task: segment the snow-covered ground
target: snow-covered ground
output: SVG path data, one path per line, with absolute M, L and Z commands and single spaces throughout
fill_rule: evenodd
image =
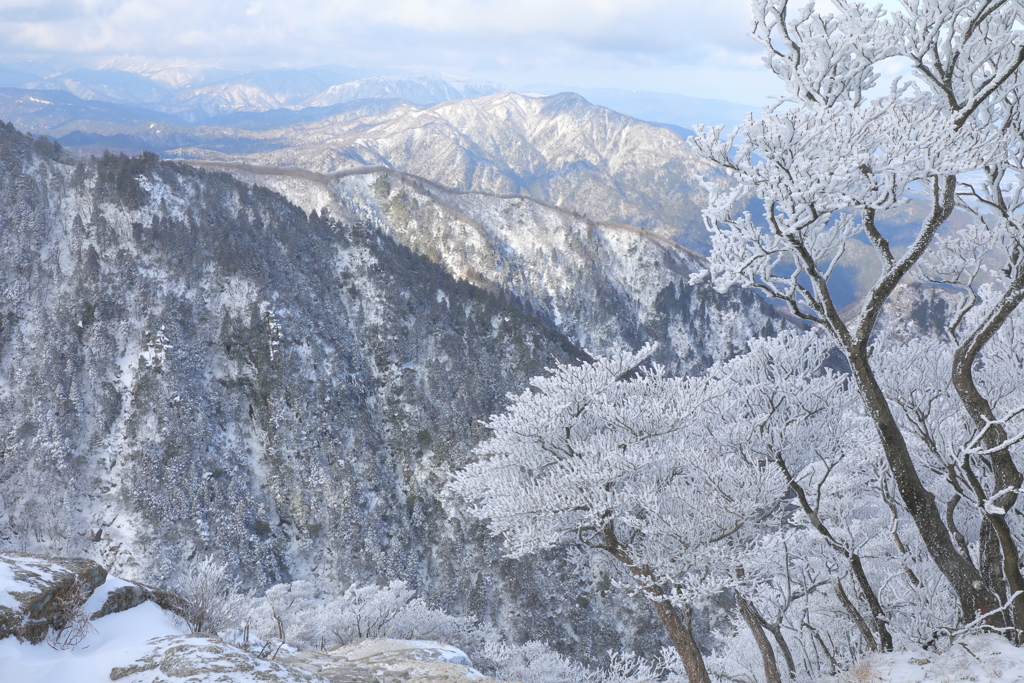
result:
M 84 638 L 74 649 L 58 650 L 43 642 L 35 645 L 19 641 L 13 636 L 0 640 L 0 683 L 110 683 L 112 668 L 129 666 L 152 650 L 149 639 L 163 636 L 184 634 L 186 630 L 175 622 L 173 616 L 150 601 L 129 610 L 105 616 L 92 622 L 95 631 Z M 106 597 L 106 584 L 95 592 Z M 117 579 L 111 579 L 106 583 L 117 582 L 113 587 L 124 584 Z
M 114 679 L 126 683 L 260 683 L 325 683 L 325 679 L 305 669 L 282 662 L 264 659 L 209 634 L 189 634 L 182 621 L 153 602 L 147 601 L 134 607 L 90 621 L 87 634 L 72 646 L 58 647 L 62 643 L 70 646 L 66 638 L 48 638 L 37 644 L 19 640 L 14 635 L 0 640 L 0 683 L 106 683 Z M 114 577 L 109 577 L 90 596 L 84 607 L 85 615 L 99 613 L 113 590 L 133 584 Z M 16 558 L 22 562 L 14 570 L 0 574 L 0 596 L 8 595 L 11 590 L 25 587 L 26 567 L 33 566 L 24 558 Z M 21 580 L 15 577 L 19 570 L 23 576 Z M 35 584 L 46 583 L 40 577 Z
M 248 647 L 242 645 L 240 632 L 224 632 L 224 638 L 204 633 L 190 634 L 182 621 L 150 600 L 134 607 L 93 620 L 88 634 L 73 647 L 60 648 L 54 644 L 66 639 L 48 638 L 36 645 L 13 636 L 0 640 L 0 683 L 106 683 L 114 679 L 123 683 L 327 683 L 335 681 L 372 683 L 382 677 L 416 683 L 440 680 L 450 683 L 485 683 L 490 680 L 477 671 L 464 651 L 436 641 L 404 640 L 364 640 L 329 652 L 310 650 L 299 652 L 289 646 L 273 648 L 257 638 L 247 638 Z M 100 612 L 112 591 L 134 585 L 115 577 L 110 577 L 92 593 L 84 607 L 85 615 Z M 17 571 L 0 572 L 0 595 L 8 595 L 9 590 L 26 587 L 25 580 L 16 578 Z M 261 653 L 273 651 L 273 657 L 262 657 L 254 651 L 253 644 Z M 27 560 L 15 568 L 26 576 Z
M 1003 637 L 993 634 L 983 634 L 964 637 L 942 648 L 941 652 L 918 648 L 871 656 L 859 662 L 848 671 L 837 676 L 835 680 L 844 683 L 1020 683 L 1024 682 L 1024 649 L 1014 646 Z

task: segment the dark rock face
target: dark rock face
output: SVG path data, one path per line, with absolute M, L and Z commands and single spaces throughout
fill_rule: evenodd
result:
M 106 580 L 107 573 L 105 569 L 91 560 L 80 558 L 57 558 L 17 552 L 2 552 L 0 556 L 0 570 L 7 575 L 0 590 L 0 639 L 12 636 L 34 643 L 42 642 L 51 628 L 61 630 L 67 622 L 64 606 L 68 599 L 86 598 Z
M 109 614 L 122 612 L 149 601 L 151 597 L 150 591 L 141 585 L 121 586 L 110 592 L 101 609 L 96 611 L 88 617 L 92 620 L 98 619 Z
M 89 619 L 94 620 L 110 614 L 122 612 L 149 601 L 153 602 L 162 608 L 180 616 L 184 616 L 184 609 L 180 599 L 169 591 L 140 584 L 132 583 L 131 585 L 119 587 L 109 592 L 106 599 L 100 609 L 89 615 Z

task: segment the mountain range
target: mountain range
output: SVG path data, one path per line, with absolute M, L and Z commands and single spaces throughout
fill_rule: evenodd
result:
M 498 85 L 440 73 L 403 73 L 357 77 L 359 70 L 332 67 L 265 70 L 239 74 L 224 70 L 204 68 L 176 68 L 139 72 L 111 69 L 77 69 L 40 78 L 8 69 L 0 75 L 0 83 L 6 86 L 29 90 L 68 92 L 84 100 L 141 107 L 157 112 L 171 114 L 184 122 L 200 122 L 225 113 L 320 107 L 361 99 L 402 99 L 416 104 L 429 105 L 445 101 L 494 93 L 502 89 Z
M 592 104 L 572 92 L 541 98 L 506 92 L 425 107 L 394 99 L 365 99 L 324 107 L 224 115 L 202 126 L 186 125 L 137 107 L 73 100 L 69 93 L 0 89 L 0 117 L 84 152 L 100 153 L 108 147 L 133 153 L 147 149 L 169 157 L 242 162 L 259 165 L 292 166 L 325 173 L 361 166 L 383 165 L 424 177 L 454 189 L 507 194 L 524 194 L 598 220 L 634 225 L 657 233 L 705 253 L 710 244 L 699 214 L 705 197 L 698 177 L 719 173 L 693 153 L 678 133 Z
M 36 64 L 0 68 L 0 87 L 68 92 L 86 100 L 142 107 L 172 115 L 180 121 L 199 124 L 229 113 L 318 108 L 364 99 L 398 99 L 425 106 L 457 99 L 473 98 L 509 90 L 500 84 L 436 72 L 360 69 L 337 66 L 323 66 L 301 69 L 273 69 L 242 72 L 213 67 L 167 67 L 129 63 L 95 69 L 77 68 L 53 72 L 40 69 Z M 524 94 L 547 95 L 575 91 L 594 103 L 645 120 L 676 127 L 685 135 L 695 123 L 736 125 L 757 106 L 669 93 L 607 88 L 582 88 L 569 85 L 531 84 L 514 89 Z
M 662 644 L 648 605 L 606 597 L 600 576 L 580 580 L 568 557 L 555 552 L 522 561 L 501 560 L 497 543 L 482 526 L 446 508 L 440 490 L 486 432 L 481 423 L 554 362 L 577 362 L 605 349 L 654 341 L 677 372 L 693 371 L 736 352 L 750 335 L 771 333 L 788 323 L 750 293 L 718 294 L 687 279 L 702 257 L 637 228 L 601 223 L 531 198 L 452 190 L 388 167 L 327 174 L 226 163 L 231 175 L 160 160 L 155 155 L 75 157 L 43 137 L 34 139 L 5 124 L 0 131 L 0 451 L 0 545 L 12 549 L 94 557 L 127 578 L 166 584 L 191 560 L 215 554 L 252 588 L 305 577 L 343 585 L 401 579 L 450 613 L 475 615 L 516 642 L 538 638 L 588 661 L 623 643 L 653 655 Z

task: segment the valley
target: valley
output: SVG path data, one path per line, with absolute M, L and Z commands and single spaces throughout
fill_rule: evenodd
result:
M 714 30 L 668 58 L 661 32 L 630 28 L 646 10 L 603 8 L 574 20 L 556 53 L 595 56 L 585 34 L 618 23 L 599 60 L 528 85 L 541 64 L 498 53 L 539 36 L 517 7 L 468 38 L 463 29 L 495 8 L 480 2 L 448 16 L 423 6 L 362 8 L 363 32 L 336 29 L 342 5 L 320 13 L 250 2 L 245 19 L 261 25 L 237 55 L 204 62 L 107 54 L 103 60 L 12 60 L 0 80 L 0 683 L 64 683 L 79 664 L 85 682 L 280 683 L 809 683 L 973 680 L 1012 683 L 1024 668 L 1024 578 L 1019 557 L 1024 431 L 1024 131 L 1019 114 L 1022 8 L 1009 3 L 871 8 L 839 2 L 829 15 L 776 0 L 751 5 L 751 32 L 782 95 L 752 116 L 745 104 L 623 87 L 612 65 L 645 63 L 650 85 L 663 57 L 693 75 L 746 73 L 754 53 L 706 50 Z M 456 35 L 497 51 L 466 66 L 473 75 L 518 74 L 518 89 L 437 69 L 315 66 L 309 51 L 262 70 L 244 62 L 312 15 L 325 21 L 305 33 L 341 54 L 381 26 L 432 47 L 424 64 L 452 63 Z M 556 86 L 575 73 L 591 74 L 582 88 Z
M 485 433 L 481 423 L 553 363 L 580 360 L 617 346 L 658 342 L 662 359 L 680 373 L 699 369 L 735 353 L 742 337 L 769 332 L 787 323 L 748 293 L 720 294 L 687 281 L 701 257 L 638 229 L 600 224 L 528 198 L 456 192 L 390 169 L 335 176 L 235 166 L 231 175 L 158 160 L 156 156 L 76 158 L 6 126 L 0 152 L 3 163 L 0 340 L 0 496 L 5 513 L 3 544 L 18 549 L 94 556 L 118 575 L 160 583 L 172 579 L 190 559 L 215 554 L 255 588 L 300 578 L 340 584 L 402 579 L 446 611 L 471 614 L 515 640 L 542 639 L 574 657 L 595 658 L 621 642 L 654 653 L 661 643 L 645 604 L 615 600 L 571 571 L 550 571 L 572 560 L 557 551 L 525 562 L 504 560 L 483 527 L 444 507 L 440 489 Z M 566 605 L 564 594 L 585 596 Z

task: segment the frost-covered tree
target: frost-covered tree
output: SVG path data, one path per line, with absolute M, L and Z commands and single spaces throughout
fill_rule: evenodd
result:
M 773 539 L 787 481 L 775 462 L 750 458 L 740 450 L 719 448 L 709 440 L 698 417 L 702 407 L 721 387 L 707 378 L 668 378 L 660 367 L 639 368 L 653 349 L 648 347 L 636 353 L 622 353 L 577 366 L 560 364 L 550 375 L 532 379 L 533 388 L 514 398 L 506 412 L 492 417 L 487 425 L 494 434 L 474 450 L 480 460 L 455 475 L 449 489 L 471 503 L 469 514 L 488 521 L 492 532 L 503 537 L 508 556 L 515 557 L 564 544 L 612 559 L 631 580 L 630 585 L 650 600 L 682 662 L 690 682 L 711 680 L 692 630 L 693 607 L 731 590 L 739 591 L 759 578 L 760 564 L 753 561 Z
M 221 630 L 238 626 L 242 621 L 249 606 L 249 595 L 243 592 L 240 581 L 229 577 L 227 565 L 208 557 L 190 566 L 179 578 L 174 588 L 174 593 L 180 604 L 180 617 L 192 632 L 203 632 L 216 633 Z
M 782 544 L 764 545 L 762 554 L 750 563 L 762 566 L 762 579 L 745 587 L 743 594 L 777 651 L 781 668 L 812 681 L 846 667 L 867 652 L 930 639 L 937 628 L 954 629 L 959 615 L 956 604 L 901 505 L 872 423 L 861 408 L 861 400 L 848 374 L 828 368 L 834 344 L 823 335 L 785 331 L 775 338 L 750 341 L 750 352 L 712 368 L 709 374 L 716 387 L 698 415 L 709 448 L 743 453 L 749 461 L 775 462 L 789 482 L 787 526 L 794 530 Z M 920 388 L 900 368 L 914 366 L 903 351 L 942 342 L 932 339 L 894 348 L 881 372 L 885 382 Z M 734 668 L 743 657 L 743 634 L 724 634 L 712 664 L 735 678 L 747 675 Z M 932 399 L 932 417 L 943 425 L 951 414 L 942 407 L 956 404 L 955 394 L 949 393 L 942 402 Z M 914 460 L 924 456 L 914 443 Z
M 389 638 L 438 640 L 464 647 L 472 646 L 482 637 L 478 626 L 472 618 L 450 615 L 439 609 L 433 609 L 402 581 L 393 581 L 385 587 L 374 585 L 353 585 L 340 593 L 308 581 L 296 581 L 270 587 L 263 598 L 255 601 L 249 619 L 253 632 L 264 638 L 274 638 L 297 646 L 325 648 L 348 644 L 366 638 Z
M 992 627 L 1024 630 L 1024 587 L 1019 556 L 1022 422 L 1020 303 L 1024 297 L 1024 128 L 1020 107 L 1024 53 L 1024 6 L 1011 0 L 902 0 L 902 9 L 891 13 L 846 0 L 834 0 L 832 15 L 792 6 L 785 0 L 755 0 L 753 36 L 765 46 L 765 64 L 784 82 L 790 96 L 724 138 L 721 128 L 700 128 L 693 144 L 703 155 L 730 172 L 728 182 L 709 186 L 711 197 L 705 216 L 714 241 L 708 274 L 721 289 L 739 283 L 786 303 L 792 314 L 826 333 L 848 362 L 851 380 L 888 468 L 881 486 L 888 487 L 894 525 L 908 517 L 927 553 L 957 598 L 963 622 L 985 613 Z M 908 344 L 896 335 L 879 333 L 879 320 L 901 285 L 913 279 L 942 286 L 951 309 L 943 339 Z M 872 250 L 881 273 L 851 311 L 840 311 L 833 288 L 833 274 L 849 262 L 853 239 Z M 926 215 L 908 240 L 885 227 L 884 214 L 914 201 L 926 206 Z M 896 59 L 911 65 L 914 77 L 877 94 L 880 62 Z M 956 229 L 949 222 L 957 210 L 971 218 L 967 227 Z
M 751 341 L 749 352 L 710 369 L 702 378 L 668 378 L 657 369 L 636 369 L 646 352 L 599 359 L 592 365 L 558 367 L 551 376 L 534 380 L 535 391 L 517 396 L 506 414 L 491 418 L 492 437 L 477 449 L 480 460 L 455 476 L 452 490 L 476 502 L 470 513 L 489 522 L 513 557 L 563 543 L 612 560 L 653 603 L 689 676 L 776 681 L 784 679 L 815 680 L 847 667 L 868 652 L 929 640 L 937 630 L 956 631 L 958 605 L 902 506 L 878 438 L 849 374 L 828 367 L 836 346 L 825 336 L 786 330 L 774 338 Z M 914 462 L 927 463 L 925 444 L 945 438 L 970 439 L 970 431 L 957 427 L 956 393 L 904 372 L 941 340 L 924 339 L 891 348 L 878 370 L 881 383 L 931 393 L 928 419 L 933 436 L 911 440 Z M 689 619 L 694 605 L 734 605 L 733 627 L 718 629 L 714 656 L 706 661 L 693 653 Z M 965 517 L 953 498 L 946 510 L 962 528 Z M 1006 393 L 1024 388 L 1013 376 L 1001 372 Z M 912 419 L 899 411 L 900 425 L 912 426 Z

